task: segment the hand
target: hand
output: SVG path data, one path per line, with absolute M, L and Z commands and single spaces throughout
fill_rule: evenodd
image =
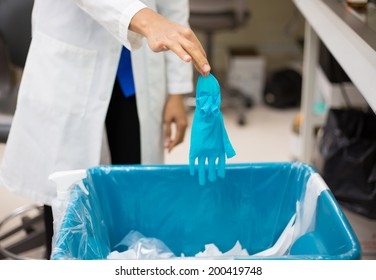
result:
M 206 54 L 201 44 L 194 33 L 190 28 L 182 26 L 167 19 L 152 10 L 148 8 L 144 8 L 135 14 L 130 22 L 129 29 L 146 37 L 150 48 L 155 52 L 171 50 L 180 57 L 183 61 L 188 62 L 193 61 L 196 69 L 205 77 L 209 74 L 211 69 L 206 57 Z
M 191 143 L 189 155 L 190 169 L 191 176 L 195 174 L 195 163 L 197 158 L 198 166 L 199 184 L 205 185 L 205 164 L 208 163 L 208 179 L 212 182 L 216 180 L 217 176 L 223 178 L 225 177 L 225 160 L 232 157 L 236 154 L 231 144 L 224 126 L 223 116 L 220 110 L 221 99 L 220 92 L 220 87 L 218 82 L 211 73 L 207 78 L 200 76 L 197 83 L 196 94 L 196 107 L 193 120 L 191 136 Z
M 165 148 L 167 148 L 169 153 L 174 147 L 183 142 L 188 122 L 186 114 L 183 95 L 178 94 L 174 95 L 170 94 L 166 102 L 164 109 L 164 120 L 165 142 Z M 176 128 L 174 137 L 172 137 L 171 129 L 174 122 Z

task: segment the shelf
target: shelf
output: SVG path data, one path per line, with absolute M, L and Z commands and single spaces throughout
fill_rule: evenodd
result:
M 313 146 L 315 139 L 315 128 L 317 125 L 317 120 L 314 115 L 313 109 L 316 87 L 316 80 L 320 41 L 324 43 L 327 48 L 352 81 L 355 86 L 363 96 L 371 108 L 376 112 L 376 41 L 375 6 L 373 3 L 369 3 L 366 13 L 361 14 L 346 5 L 345 0 L 292 0 L 306 20 L 303 68 L 302 103 L 301 107 L 302 111 L 303 124 L 301 128 L 301 143 L 300 160 L 307 163 L 312 163 Z
M 359 13 L 346 5 L 345 1 L 335 0 L 293 0 L 295 4 L 303 15 L 308 23 L 320 39 L 326 46 L 365 98 L 373 110 L 376 111 L 376 85 L 375 81 L 376 73 L 376 43 L 375 4 L 369 3 L 369 11 L 366 15 L 366 19 L 362 18 Z

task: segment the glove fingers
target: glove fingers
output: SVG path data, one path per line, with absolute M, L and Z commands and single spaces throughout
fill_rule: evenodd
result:
M 210 96 L 206 96 L 204 97 L 200 97 L 200 105 L 201 103 L 200 111 L 200 115 L 203 117 L 207 117 L 209 112 L 210 112 L 213 101 L 213 98 Z
M 220 95 L 215 98 L 210 110 L 211 110 L 211 112 L 213 116 L 217 116 L 220 112 L 220 104 L 221 102 Z
M 206 102 L 207 96 L 199 96 L 201 97 L 196 96 L 196 108 L 200 109 L 205 103 Z
M 208 180 L 212 182 L 216 181 L 217 178 L 216 173 L 216 164 L 215 166 L 216 157 L 212 156 L 210 157 L 208 157 Z
M 230 141 L 226 130 L 224 126 L 224 123 L 222 115 L 221 117 L 222 131 L 223 143 L 225 152 L 227 156 L 227 158 L 230 158 L 236 155 L 236 153 Z
M 205 157 L 199 157 L 198 160 L 198 167 L 199 183 L 201 185 L 205 185 L 206 180 L 205 179 Z
M 228 144 L 225 143 L 225 151 L 228 158 L 231 158 L 235 156 L 236 154 L 236 153 L 230 142 L 226 143 Z
M 222 153 L 219 155 L 218 162 L 218 177 L 223 178 L 225 177 L 225 155 L 226 154 Z
M 190 157 L 189 162 L 189 166 L 190 174 L 192 177 L 195 173 L 195 162 L 196 158 L 194 157 Z

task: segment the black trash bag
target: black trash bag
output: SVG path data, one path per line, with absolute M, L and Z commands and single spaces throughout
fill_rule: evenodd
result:
M 302 79 L 301 74 L 294 70 L 289 68 L 285 68 L 276 71 L 269 77 L 265 85 L 263 97 L 265 104 L 275 108 L 291 108 L 300 106 L 301 97 Z
M 324 127 L 324 132 L 320 144 L 320 152 L 322 159 L 322 167 L 321 174 L 339 203 L 350 210 L 371 219 L 376 219 L 376 115 L 371 111 L 366 112 L 355 109 L 330 109 L 328 113 L 327 121 Z

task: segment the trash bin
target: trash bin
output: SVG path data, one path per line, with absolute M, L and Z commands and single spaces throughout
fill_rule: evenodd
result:
M 130 231 L 135 230 L 146 236 L 161 239 L 176 256 L 193 256 L 204 249 L 205 244 L 214 244 L 223 252 L 230 250 L 238 240 L 251 256 L 246 258 L 255 259 L 359 259 L 361 255 L 359 242 L 337 202 L 321 177 L 311 166 L 297 162 L 282 162 L 280 163 L 259 163 L 227 164 L 225 178 L 202 186 L 198 184 L 197 177 L 189 175 L 189 165 L 101 166 L 85 170 L 52 174 L 51 179 L 57 183 L 59 200 L 53 205 L 55 224 L 55 232 L 52 259 L 105 259 L 113 249 Z

